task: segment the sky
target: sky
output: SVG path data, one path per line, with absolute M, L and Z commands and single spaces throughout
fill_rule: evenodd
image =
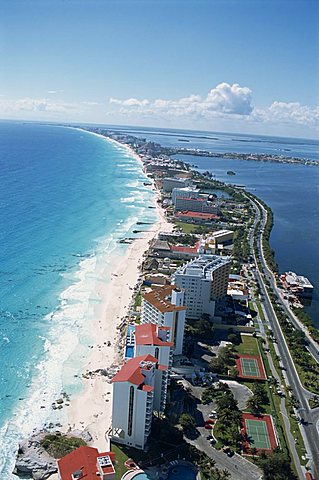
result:
M 54 0 L 0 0 L 0 118 L 64 122 L 75 122 L 163 127 L 318 138 L 319 98 L 319 2 L 315 0 Z

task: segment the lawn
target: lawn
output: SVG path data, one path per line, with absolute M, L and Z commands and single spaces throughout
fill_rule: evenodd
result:
M 240 344 L 235 346 L 235 351 L 239 354 L 246 354 L 258 356 L 260 355 L 257 339 L 255 337 L 248 335 L 241 335 L 241 342 Z
M 192 233 L 198 229 L 198 225 L 186 223 L 187 222 L 175 222 L 176 227 L 180 229 L 185 233 Z
M 127 469 L 124 464 L 127 459 L 129 458 L 122 450 L 119 446 L 112 444 L 111 449 L 116 455 L 116 463 L 115 467 L 116 473 L 116 480 L 120 480 L 124 474 L 127 470 Z

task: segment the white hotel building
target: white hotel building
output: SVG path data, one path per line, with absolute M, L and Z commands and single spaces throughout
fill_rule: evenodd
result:
M 173 353 L 176 355 L 181 355 L 183 348 L 184 334 L 186 311 L 186 306 L 184 306 L 184 291 L 176 285 L 169 285 L 155 288 L 150 292 L 143 295 L 142 303 L 141 324 L 152 323 L 162 327 L 170 327 L 168 340 L 174 344 Z
M 199 319 L 203 314 L 207 314 L 211 317 L 214 317 L 215 311 L 215 302 L 227 295 L 228 280 L 230 271 L 231 261 L 230 257 L 226 257 L 213 255 L 201 255 L 200 257 L 189 262 L 176 270 L 173 279 L 174 284 L 185 291 L 185 305 L 187 305 L 186 317 L 193 319 Z
M 124 364 L 121 369 L 112 379 L 113 389 L 112 424 L 111 435 L 112 441 L 140 449 L 144 449 L 151 430 L 152 418 L 153 411 L 160 406 L 163 399 L 163 392 L 162 385 L 167 383 L 167 376 L 163 375 L 164 371 L 166 374 L 167 367 L 160 365 L 158 361 L 154 356 L 148 354 L 136 357 L 131 359 Z

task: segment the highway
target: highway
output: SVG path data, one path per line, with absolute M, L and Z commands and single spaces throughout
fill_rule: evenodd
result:
M 298 411 L 300 416 L 303 420 L 302 431 L 306 449 L 310 457 L 309 462 L 314 478 L 319 479 L 319 434 L 317 424 L 319 417 L 319 408 L 311 410 L 307 401 L 313 394 L 304 388 L 300 380 L 287 344 L 271 302 L 261 273 L 263 273 L 269 282 L 274 292 L 278 294 L 275 284 L 275 280 L 273 274 L 268 268 L 263 254 L 262 243 L 262 235 L 267 218 L 267 213 L 261 204 L 257 203 L 248 197 L 254 206 L 256 215 L 253 227 L 249 234 L 249 239 L 251 250 L 253 252 L 254 230 L 260 219 L 262 225 L 260 231 L 257 235 L 257 243 L 258 257 L 262 267 L 260 271 L 255 257 L 256 269 L 256 277 L 259 283 L 260 290 L 264 297 L 264 308 L 275 337 L 277 344 L 287 383 L 291 386 L 293 395 L 299 400 L 300 404 Z M 311 342 L 308 348 L 317 360 L 318 354 L 318 350 L 314 351 L 315 347 Z M 278 295 L 278 301 L 281 301 L 282 305 L 287 308 L 281 299 Z M 300 328 L 298 324 L 294 323 L 296 328 Z

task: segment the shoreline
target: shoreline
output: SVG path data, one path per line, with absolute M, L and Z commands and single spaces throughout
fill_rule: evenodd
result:
M 101 304 L 95 308 L 95 319 L 93 327 L 94 345 L 83 370 L 91 372 L 87 378 L 83 378 L 83 390 L 70 401 L 70 405 L 67 409 L 68 424 L 63 427 L 63 431 L 77 430 L 89 432 L 95 447 L 102 451 L 107 448 L 107 442 L 105 434 L 111 425 L 112 399 L 112 386 L 108 377 L 98 374 L 91 374 L 97 370 L 115 368 L 123 363 L 123 353 L 119 346 L 121 335 L 119 327 L 127 314 L 133 295 L 134 287 L 138 281 L 140 273 L 140 267 L 144 255 L 148 249 L 150 241 L 162 230 L 172 230 L 173 225 L 167 221 L 163 212 L 157 201 L 159 195 L 158 190 L 154 191 L 157 220 L 148 231 L 143 231 L 143 237 L 134 239 L 128 246 L 124 256 L 119 259 L 115 257 L 112 262 L 111 283 L 107 285 L 101 283 L 97 285 L 95 293 L 102 300 Z M 128 146 L 107 137 L 92 132 L 88 132 L 114 144 L 120 147 L 143 166 L 142 159 Z

